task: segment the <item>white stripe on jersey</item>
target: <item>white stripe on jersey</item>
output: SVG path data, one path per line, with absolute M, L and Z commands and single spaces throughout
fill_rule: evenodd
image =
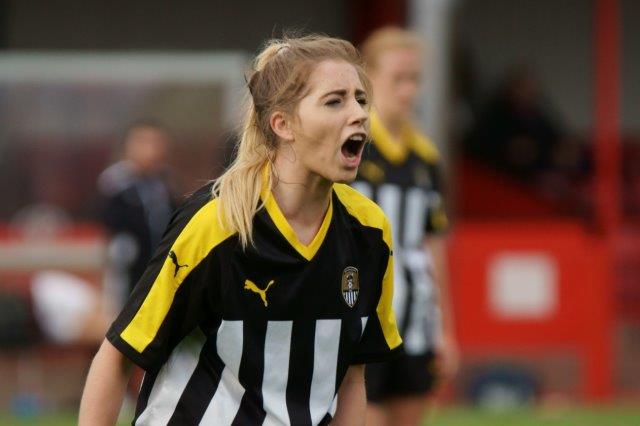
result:
M 402 243 L 402 247 L 409 248 L 418 247 L 422 247 L 423 230 L 425 226 L 427 203 L 427 199 L 425 191 L 416 187 L 414 187 L 407 190 L 405 194 L 405 209 L 404 232 Z
M 394 240 L 394 247 L 398 246 L 397 235 L 400 228 L 401 200 L 402 193 L 398 186 L 390 184 L 384 184 L 379 187 L 378 193 L 377 202 L 387 216 L 390 222 L 392 228 Z
M 237 376 L 237 372 L 232 372 L 229 368 L 225 367 L 222 374 L 214 396 L 208 406 L 199 424 L 202 425 L 231 425 L 238 411 L 245 390 L 239 382 Z
M 410 272 L 413 281 L 411 305 L 409 312 L 407 327 L 403 336 L 404 348 L 406 353 L 412 355 L 424 353 L 428 348 L 433 346 L 432 336 L 435 325 L 429 322 L 429 314 L 436 306 L 433 290 L 433 284 L 427 273 L 427 268 L 426 255 L 424 250 L 416 249 L 403 251 L 404 256 L 405 266 Z
M 312 424 L 318 424 L 326 414 L 335 396 L 336 390 L 336 380 L 338 356 L 341 328 L 341 320 L 337 319 L 329 319 L 325 320 L 317 320 L 316 324 L 314 348 L 314 363 L 309 405 Z
M 366 317 L 361 317 L 362 328 L 361 331 L 361 339 L 363 335 L 365 330 L 368 319 L 368 316 L 364 316 Z
M 206 410 L 200 423 L 204 425 L 212 424 L 229 425 L 233 422 L 239 408 L 245 390 L 238 380 L 240 363 L 242 354 L 243 342 L 243 321 L 222 321 L 218 329 L 216 340 L 217 353 L 225 365 L 217 389 Z
M 147 407 L 141 414 L 135 424 L 141 426 L 148 425 L 153 426 L 167 424 L 173 414 L 182 394 L 186 387 L 198 363 L 200 354 L 206 339 L 202 331 L 198 328 L 177 345 L 159 372 L 156 378 L 148 400 Z
M 239 372 L 243 346 L 243 321 L 239 320 L 234 321 L 222 321 L 217 331 L 216 342 L 217 353 L 227 368 L 238 377 Z
M 337 395 L 336 395 L 333 400 L 329 413 L 330 413 L 332 417 L 334 417 L 337 410 Z
M 263 406 L 266 412 L 266 416 L 263 425 L 289 425 L 290 421 L 286 401 L 286 392 L 289 369 L 289 359 L 291 347 L 292 321 L 269 321 L 267 327 L 264 352 L 264 369 L 262 389 L 263 399 Z
M 394 312 L 398 313 L 405 312 L 406 308 L 407 291 L 408 291 L 404 273 L 402 266 L 402 249 L 397 240 L 399 229 L 399 225 L 401 206 L 401 191 L 398 186 L 390 184 L 385 184 L 380 186 L 378 191 L 377 202 L 389 219 L 392 229 L 394 252 L 394 283 L 393 306 Z

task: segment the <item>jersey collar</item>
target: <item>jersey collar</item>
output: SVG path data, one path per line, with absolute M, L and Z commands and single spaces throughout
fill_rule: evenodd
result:
M 395 165 L 399 165 L 403 163 L 411 151 L 415 152 L 420 158 L 429 163 L 435 163 L 438 159 L 438 153 L 432 142 L 427 138 L 415 130 L 412 125 L 408 122 L 403 126 L 401 133 L 400 138 L 395 138 L 391 134 L 384 126 L 376 113 L 372 111 L 371 116 L 371 137 L 376 148 L 386 160 Z
M 270 188 L 264 183 L 269 181 L 268 176 L 270 166 L 266 166 L 263 171 L 263 184 L 261 192 L 261 199 L 268 214 L 271 218 L 278 230 L 291 246 L 303 257 L 308 261 L 312 259 L 318 251 L 324 241 L 330 225 L 333 213 L 333 197 L 330 197 L 330 202 L 322 223 L 318 231 L 312 241 L 307 245 L 303 244 L 298 238 L 295 232 L 284 216 L 275 199 Z

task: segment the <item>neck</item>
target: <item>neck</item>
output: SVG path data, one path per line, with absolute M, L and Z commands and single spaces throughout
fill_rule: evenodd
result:
M 312 238 L 320 226 L 329 205 L 333 183 L 324 178 L 307 170 L 296 161 L 281 155 L 277 155 L 274 164 L 275 172 L 272 178 L 272 192 L 280 209 L 299 236 L 303 236 L 302 240 L 306 239 L 303 235 L 311 233 Z
M 378 107 L 378 116 L 382 124 L 387 130 L 394 138 L 399 138 L 402 133 L 402 129 L 405 122 L 406 121 L 404 117 L 400 117 L 394 114 L 390 114 L 382 109 Z

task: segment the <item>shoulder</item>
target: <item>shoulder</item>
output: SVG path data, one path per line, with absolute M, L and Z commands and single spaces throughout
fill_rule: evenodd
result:
M 345 184 L 334 184 L 334 190 L 341 204 L 345 207 L 348 213 L 355 218 L 358 222 L 364 226 L 375 228 L 382 231 L 383 238 L 387 246 L 391 247 L 391 231 L 389 221 L 381 208 L 374 202 L 350 186 Z
M 171 222 L 170 229 L 178 234 L 173 245 L 180 245 L 186 243 L 192 244 L 195 243 L 209 250 L 218 245 L 223 241 L 232 236 L 234 233 L 225 228 L 220 220 L 220 212 L 219 199 L 212 197 L 211 189 L 212 183 L 205 185 L 190 195 L 180 207 L 175 212 Z
M 120 161 L 113 164 L 108 167 L 99 175 L 97 183 L 98 189 L 103 196 L 113 196 L 123 191 L 131 186 L 134 180 L 134 176 L 130 167 L 126 161 Z
M 345 184 L 334 184 L 334 190 L 340 201 L 351 215 L 355 217 L 363 225 L 382 229 L 384 223 L 386 218 L 381 208 L 374 202 L 350 186 Z
M 431 165 L 437 165 L 440 161 L 440 155 L 438 150 L 435 145 L 430 138 L 423 134 L 417 131 L 414 131 L 414 136 L 412 139 L 412 148 L 415 153 L 425 162 Z

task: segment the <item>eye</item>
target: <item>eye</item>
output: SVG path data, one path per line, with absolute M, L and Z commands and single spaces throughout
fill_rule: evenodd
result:
M 366 97 L 359 97 L 358 99 L 357 97 L 357 101 L 360 105 L 364 106 L 368 105 L 368 101 Z
M 331 99 L 326 102 L 325 105 L 330 106 L 335 106 L 340 105 L 342 101 L 341 100 L 340 98 L 333 98 L 335 99 Z

